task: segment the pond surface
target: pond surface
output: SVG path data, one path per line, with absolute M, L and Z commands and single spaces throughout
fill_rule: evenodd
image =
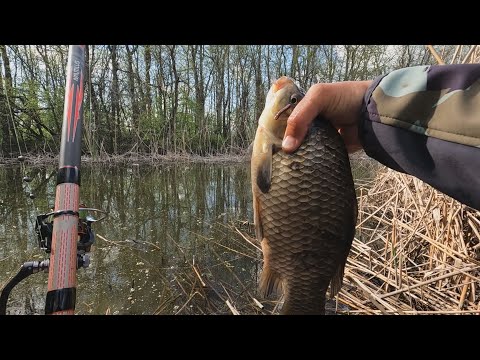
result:
M 154 166 L 134 165 L 82 165 L 81 201 L 89 207 L 102 209 L 110 213 L 106 219 L 93 225 L 97 240 L 92 248 L 90 268 L 78 270 L 76 314 L 230 314 L 236 310 L 243 314 L 269 313 L 276 303 L 259 298 L 256 293 L 256 286 L 261 265 L 261 253 L 246 240 L 253 235 L 249 164 L 228 164 L 181 163 Z M 46 259 L 47 255 L 39 249 L 34 229 L 36 215 L 48 212 L 54 201 L 56 166 L 43 167 L 21 166 L 0 166 L 0 288 L 8 281 L 25 261 Z M 7 314 L 43 314 L 47 284 L 47 273 L 39 273 L 30 276 L 15 287 L 10 296 Z M 372 175 L 367 168 L 353 165 L 354 177 L 363 180 Z M 33 180 L 29 183 L 22 182 L 22 178 L 27 175 Z M 35 194 L 34 201 L 27 195 L 31 192 Z M 264 305 L 263 309 L 256 303 L 257 299 Z

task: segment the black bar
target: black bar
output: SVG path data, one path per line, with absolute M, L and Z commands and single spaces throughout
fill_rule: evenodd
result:
M 47 294 L 45 308 L 45 314 L 49 315 L 56 312 L 75 309 L 76 289 L 75 287 L 71 288 L 66 288 L 49 291 Z
M 79 213 L 71 210 L 59 210 L 61 211 L 56 211 L 52 213 L 54 218 L 59 216 L 66 215 L 76 216 L 79 217 Z
M 58 169 L 57 176 L 57 186 L 58 184 L 67 183 L 74 183 L 79 185 L 80 187 L 80 169 L 77 167 L 66 167 Z

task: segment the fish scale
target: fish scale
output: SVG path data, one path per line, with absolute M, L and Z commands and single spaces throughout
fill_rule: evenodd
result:
M 268 243 L 269 252 L 267 261 L 270 271 L 278 276 L 282 284 L 285 298 L 282 314 L 324 314 L 326 293 L 329 284 L 335 276 L 339 276 L 340 284 L 343 276 L 343 267 L 352 242 L 357 213 L 357 203 L 348 155 L 343 141 L 338 133 L 328 121 L 317 120 L 314 127 L 311 127 L 303 143 L 295 153 L 289 154 L 279 151 L 273 155 L 271 185 L 268 192 L 259 194 L 259 204 L 264 238 Z

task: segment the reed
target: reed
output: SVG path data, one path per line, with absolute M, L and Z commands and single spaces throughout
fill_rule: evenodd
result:
M 343 287 L 336 300 L 348 306 L 349 310 L 342 310 L 337 313 L 374 314 L 443 314 L 478 313 L 480 309 L 479 294 L 480 288 L 480 212 L 466 206 L 434 189 L 425 183 L 411 176 L 385 168 L 378 172 L 371 187 L 359 186 L 359 217 L 356 234 L 348 260 L 346 268 Z

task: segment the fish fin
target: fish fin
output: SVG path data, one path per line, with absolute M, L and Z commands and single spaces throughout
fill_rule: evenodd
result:
M 261 243 L 264 261 L 263 268 L 259 283 L 259 287 L 260 295 L 265 298 L 272 294 L 274 292 L 279 293 L 283 289 L 281 278 L 278 273 L 271 269 L 269 265 L 269 261 L 270 253 L 267 239 L 264 237 Z
M 356 229 L 356 225 L 358 210 L 356 199 L 353 206 L 353 215 L 350 221 L 352 222 L 346 224 L 344 233 L 345 249 L 340 259 L 340 262 L 334 276 L 331 280 L 330 285 L 330 298 L 332 298 L 339 293 L 343 284 L 343 280 L 345 267 L 354 237 Z
M 260 205 L 257 196 L 254 195 L 253 203 L 254 217 L 254 222 L 255 232 L 256 238 L 259 243 L 262 241 L 263 237 L 263 229 L 260 214 Z
M 278 274 L 269 268 L 264 266 L 260 279 L 259 284 L 259 288 L 260 294 L 263 298 L 267 298 L 269 296 L 273 293 L 280 293 L 282 289 L 282 282 Z
M 274 146 L 273 144 L 265 145 L 265 151 L 260 155 L 258 165 L 256 176 L 256 182 L 258 187 L 263 193 L 267 193 L 269 190 L 271 185 L 272 165 L 273 148 Z
M 346 261 L 344 261 L 338 266 L 337 270 L 330 283 L 330 298 L 334 298 L 334 296 L 338 294 L 343 284 L 343 280 L 344 272 Z
M 253 152 L 254 145 L 254 141 L 252 141 L 248 147 L 246 152 L 247 154 L 246 156 L 251 159 Z

